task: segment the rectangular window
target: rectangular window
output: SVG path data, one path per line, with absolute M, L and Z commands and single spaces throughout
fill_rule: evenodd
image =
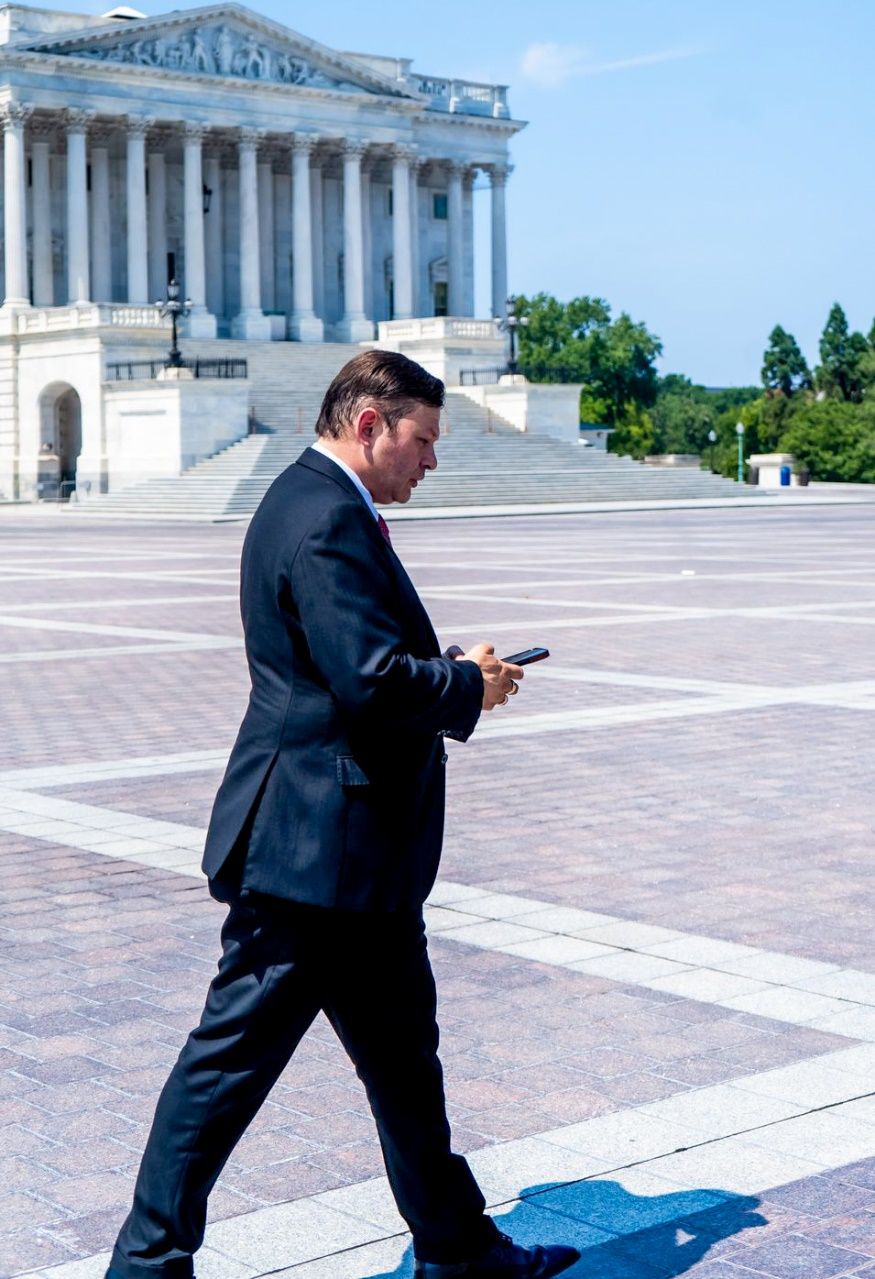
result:
M 434 193 L 432 211 L 434 220 L 447 220 L 448 216 L 448 198 L 447 193 Z
M 392 218 L 394 210 L 393 188 L 389 187 L 387 190 L 387 216 Z
M 439 281 L 434 283 L 434 312 L 435 316 L 446 316 L 448 313 L 448 286 L 446 282 Z

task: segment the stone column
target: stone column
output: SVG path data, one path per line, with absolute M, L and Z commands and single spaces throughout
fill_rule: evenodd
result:
M 109 128 L 96 128 L 90 132 L 91 152 L 90 159 L 91 173 L 90 218 L 91 295 L 96 302 L 105 303 L 112 301 L 110 177 L 108 146 L 114 131 Z
M 318 154 L 311 161 L 310 174 L 312 247 L 313 305 L 315 316 L 324 322 L 325 301 L 324 296 L 325 267 L 324 240 L 323 187 L 323 173 L 321 160 Z
M 271 157 L 262 155 L 257 166 L 261 306 L 268 311 L 273 311 L 275 307 L 275 232 L 273 162 Z
M 127 253 L 127 299 L 129 304 L 144 305 L 149 302 L 148 273 L 147 208 L 145 170 L 145 141 L 148 130 L 153 121 L 145 118 L 127 117 L 126 159 Z
M 204 231 L 202 151 L 205 126 L 192 122 L 184 127 L 184 232 L 185 298 L 191 302 L 191 309 L 187 322 L 188 336 L 195 338 L 214 338 L 216 334 L 215 317 L 208 313 L 206 305 L 206 277 Z
M 413 284 L 412 289 L 413 314 L 420 317 L 429 311 L 423 304 L 423 291 L 421 279 L 422 271 L 422 257 L 420 241 L 420 195 L 419 176 L 428 164 L 428 160 L 417 158 L 411 163 L 410 182 L 411 246 Z
M 365 318 L 372 322 L 375 312 L 371 205 L 371 170 L 366 156 L 361 167 L 362 248 L 363 292 Z M 380 272 L 381 288 L 384 284 L 382 268 Z
M 31 150 L 32 172 L 32 280 L 33 300 L 34 306 L 52 306 L 54 302 L 53 262 L 51 216 L 51 171 L 50 162 L 51 140 L 54 134 L 54 122 L 48 123 L 39 122 L 33 125 Z
M 349 140 L 344 143 L 343 156 L 344 283 L 345 313 L 337 328 L 340 341 L 357 342 L 373 339 L 373 326 L 364 314 L 364 287 L 361 182 L 361 162 L 368 145 L 364 141 Z
M 165 139 L 163 135 L 155 144 L 155 149 L 149 151 L 148 162 L 149 188 L 148 192 L 149 276 L 150 301 L 162 301 L 166 298 L 167 282 L 167 212 Z
M 289 333 L 292 338 L 304 342 L 319 342 L 323 340 L 323 323 L 314 313 L 313 231 L 313 203 L 311 189 L 310 159 L 318 138 L 302 134 L 295 136 L 292 142 L 292 154 L 293 308 L 289 324 Z M 317 171 L 317 179 L 321 189 L 321 171 Z M 321 216 L 321 198 L 318 208 Z
M 464 233 L 462 181 L 466 166 L 456 162 L 452 162 L 447 165 L 448 179 L 447 269 L 448 275 L 448 315 L 452 317 L 464 315 Z
M 259 130 L 246 128 L 239 132 L 239 237 L 240 259 L 240 311 L 232 323 L 232 337 L 248 340 L 270 340 L 270 322 L 261 309 L 257 166 L 257 147 L 262 135 Z
M 411 206 L 411 162 L 416 154 L 411 147 L 397 146 L 393 150 L 392 190 L 393 194 L 393 273 L 394 319 L 410 319 L 413 314 L 413 264 Z
M 30 306 L 27 254 L 25 146 L 24 128 L 32 108 L 19 103 L 9 102 L 2 108 L 2 125 L 4 132 L 4 242 L 5 286 L 4 311 Z
M 163 144 L 160 150 L 148 152 L 148 290 L 151 302 L 162 302 L 168 293 L 168 170 Z
M 66 113 L 67 137 L 67 251 L 68 303 L 72 304 L 89 301 L 90 281 L 87 172 L 87 128 L 94 114 L 91 110 L 69 109 Z
M 506 203 L 505 199 L 506 181 L 509 171 L 508 167 L 500 165 L 493 165 L 490 173 L 491 183 L 491 240 L 492 316 L 503 318 L 505 314 L 505 303 L 508 296 L 506 223 Z
M 208 311 L 217 319 L 225 313 L 224 281 L 223 196 L 221 153 L 217 148 L 206 153 L 204 168 L 204 182 L 210 193 L 210 210 L 205 216 L 205 246 L 206 260 L 209 264 L 206 280 L 206 299 Z
M 474 316 L 474 211 L 473 192 L 476 173 L 476 167 L 469 166 L 465 170 L 463 177 L 463 305 L 462 315 Z

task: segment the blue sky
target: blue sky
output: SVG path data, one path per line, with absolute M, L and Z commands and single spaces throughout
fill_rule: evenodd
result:
M 318 5 L 259 0 L 252 7 L 333 47 L 412 57 L 417 70 L 509 84 L 512 114 L 530 125 L 513 143 L 514 173 L 508 186 L 511 290 L 597 296 L 645 323 L 664 343 L 663 371 L 679 371 L 711 386 L 756 382 L 768 333 L 777 322 L 795 334 L 810 362 L 815 362 L 820 332 L 832 301 L 841 300 L 852 324 L 868 332 L 875 310 L 872 50 L 875 45 L 875 0 L 491 0 L 323 1 Z M 479 251 L 478 312 L 488 311 L 488 193 L 476 197 Z M 137 7 L 150 14 L 195 5 L 141 2 Z M 73 2 L 60 7 L 98 13 L 108 5 Z

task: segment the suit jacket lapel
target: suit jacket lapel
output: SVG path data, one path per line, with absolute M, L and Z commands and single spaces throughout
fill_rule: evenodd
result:
M 440 647 L 428 614 L 411 580 L 393 547 L 386 541 L 375 522 L 375 537 L 382 553 L 388 557 L 402 594 L 409 606 L 411 615 L 408 620 L 417 622 L 424 646 L 432 656 L 440 653 Z M 354 495 L 357 500 L 363 501 L 361 493 L 338 465 L 322 454 L 308 447 L 295 463 L 316 471 L 339 484 L 346 493 Z

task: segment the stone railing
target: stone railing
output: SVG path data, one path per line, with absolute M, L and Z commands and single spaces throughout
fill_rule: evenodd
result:
M 432 108 L 453 113 L 489 115 L 495 118 L 509 118 L 510 113 L 507 101 L 507 87 L 432 76 L 416 76 L 413 83 L 417 91 L 430 98 Z
M 381 339 L 407 340 L 456 338 L 493 340 L 501 336 L 494 320 L 481 320 L 464 317 L 429 317 L 419 319 L 384 321 L 379 322 L 379 334 Z
M 84 328 L 100 327 L 166 329 L 170 326 L 170 318 L 162 318 L 158 307 L 149 305 L 109 304 L 83 303 L 60 307 L 31 308 L 16 315 L 18 335 L 61 332 Z

